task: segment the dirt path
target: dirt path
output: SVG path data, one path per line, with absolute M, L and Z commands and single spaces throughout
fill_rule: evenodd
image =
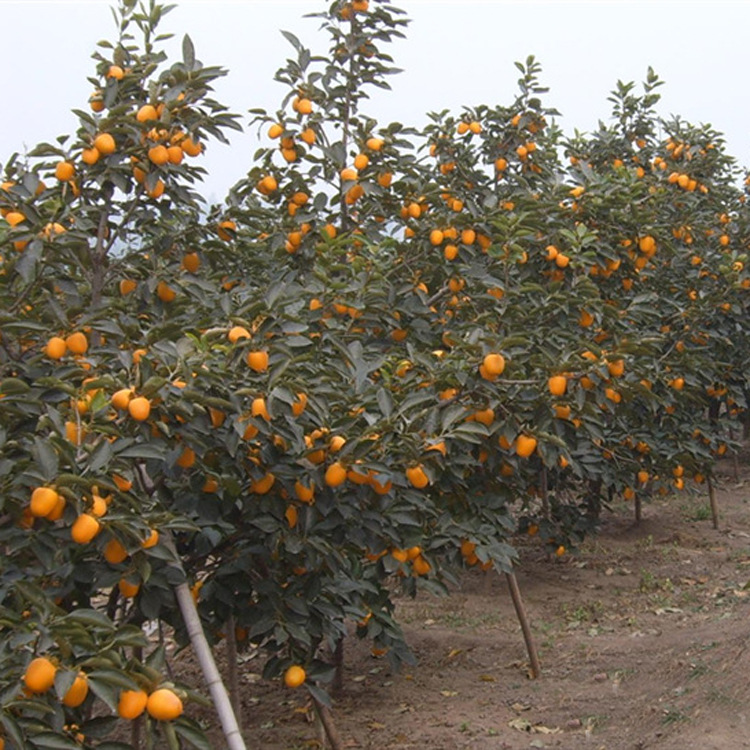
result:
M 392 675 L 385 660 L 373 658 L 366 643 L 347 641 L 345 691 L 335 705 L 336 721 L 347 748 L 455 750 L 462 747 L 513 750 L 532 748 L 731 750 L 750 747 L 750 486 L 723 475 L 718 495 L 722 516 L 720 531 L 712 530 L 705 497 L 682 495 L 645 505 L 643 523 L 635 528 L 624 504 L 605 516 L 602 531 L 573 555 L 551 562 L 534 548 L 524 550 L 518 578 L 542 658 L 543 677 L 531 681 L 520 631 L 503 578 L 471 572 L 465 576 L 460 590 L 445 599 L 426 597 L 398 602 L 399 616 L 419 662 L 417 666 Z M 249 747 L 274 750 L 323 747 L 304 696 L 258 680 L 258 660 L 245 663 L 243 702 Z

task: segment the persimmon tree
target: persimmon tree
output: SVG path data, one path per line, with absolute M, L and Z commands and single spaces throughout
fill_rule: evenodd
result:
M 205 235 L 192 186 L 204 171 L 190 161 L 200 155 L 203 140 L 237 124 L 234 117 L 210 97 L 211 82 L 224 71 L 201 65 L 187 36 L 183 43 L 183 60 L 166 68 L 156 29 L 166 7 L 125 2 L 117 8 L 118 42 L 100 44 L 89 111 L 79 110 L 80 130 L 8 161 L 2 193 L 3 230 L 2 319 L 3 543 L 10 553 L 3 558 L 5 642 L 3 720 L 7 737 L 19 747 L 99 746 L 116 721 L 101 715 L 101 706 L 130 719 L 147 707 L 154 732 L 165 733 L 170 742 L 199 737 L 197 724 L 163 708 L 169 684 L 162 647 L 150 648 L 139 627 L 147 619 L 175 620 L 173 589 L 186 575 L 165 541 L 170 534 L 196 528 L 189 517 L 171 509 L 159 486 L 178 487 L 174 475 L 179 449 L 160 415 L 173 419 L 175 369 L 179 361 L 177 329 L 183 334 L 194 325 L 171 315 L 168 306 L 178 295 L 201 297 L 195 248 Z M 18 678 L 33 657 L 49 659 L 57 670 L 53 690 L 26 687 L 27 695 L 19 694 Z M 72 706 L 61 700 L 79 672 L 85 674 L 90 691 L 83 702 Z M 127 691 L 145 698 L 137 713 L 120 704 Z

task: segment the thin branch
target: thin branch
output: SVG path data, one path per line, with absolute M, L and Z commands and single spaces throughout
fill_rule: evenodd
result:
M 136 199 L 140 193 L 135 196 L 127 210 L 123 215 L 120 222 L 111 233 L 110 238 L 103 250 L 104 254 L 107 255 L 115 243 L 122 236 L 122 231 L 134 213 L 140 202 Z

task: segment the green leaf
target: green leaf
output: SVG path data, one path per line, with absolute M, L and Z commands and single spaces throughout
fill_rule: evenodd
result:
M 117 456 L 122 458 L 163 459 L 167 452 L 167 447 L 163 445 L 137 444 L 128 447 L 120 451 L 114 451 Z
M 98 627 L 110 631 L 114 630 L 115 627 L 111 620 L 103 613 L 92 609 L 79 609 L 71 612 L 63 618 L 63 621 L 79 623 L 85 625 L 93 627 Z
M 180 750 L 180 742 L 177 736 L 174 725 L 170 722 L 165 722 L 163 725 L 163 730 L 170 750 Z
M 120 688 L 107 682 L 93 678 L 89 674 L 88 679 L 88 683 L 92 693 L 110 708 L 110 711 L 117 712 L 117 705 L 120 700 Z M 134 683 L 130 690 L 135 690 L 138 686 Z
M 112 645 L 122 647 L 146 647 L 148 644 L 148 640 L 144 633 L 138 628 L 134 626 L 124 626 L 119 629 L 112 638 Z
M 195 51 L 193 43 L 189 36 L 185 33 L 182 43 L 182 51 L 184 64 L 190 71 L 195 67 Z
M 3 711 L 1 717 L 4 732 L 7 736 L 15 745 L 20 750 L 27 747 L 21 728 L 16 721 L 14 717 L 10 715 L 7 711 Z
M 113 456 L 113 451 L 111 443 L 107 439 L 100 441 L 100 443 L 94 451 L 89 461 L 89 467 L 90 471 L 95 473 L 100 471 L 102 468 L 107 467 Z
M 159 672 L 165 669 L 166 659 L 166 651 L 164 646 L 160 645 L 150 653 L 146 661 L 147 666 Z
M 193 723 L 183 717 L 174 722 L 174 728 L 177 734 L 193 746 L 199 750 L 212 750 L 211 746 L 204 732 Z
M 377 394 L 377 400 L 381 411 L 386 418 L 388 418 L 392 415 L 393 409 L 393 400 L 389 391 L 384 388 L 379 388 Z
M 0 384 L 0 393 L 7 395 L 17 395 L 26 393 L 30 390 L 30 386 L 26 382 L 16 378 L 5 378 Z
M 32 741 L 35 747 L 42 748 L 47 748 L 50 750 L 80 750 L 80 745 L 72 739 L 56 733 L 50 732 L 44 732 L 33 735 Z
M 16 269 L 25 283 L 30 283 L 36 274 L 37 265 L 41 259 L 43 249 L 43 245 L 40 241 L 36 240 L 29 243 L 24 251 L 20 256 L 15 265 Z
M 155 395 L 168 382 L 166 378 L 156 376 L 152 376 L 142 386 L 139 391 L 139 395 L 149 398 Z
M 304 686 L 311 695 L 314 701 L 330 709 L 332 706 L 330 697 L 326 691 L 309 682 L 305 682 Z
M 120 671 L 112 669 L 97 669 L 88 674 L 89 680 L 93 680 L 98 683 L 118 687 L 124 689 L 135 689 L 138 685 L 124 673 Z
M 298 52 L 303 48 L 299 40 L 295 35 L 290 32 L 281 29 L 281 34 L 293 45 Z
M 57 476 L 59 472 L 59 463 L 57 454 L 49 441 L 45 440 L 38 436 L 35 436 L 32 454 L 41 471 L 42 475 L 47 482 L 53 481 Z

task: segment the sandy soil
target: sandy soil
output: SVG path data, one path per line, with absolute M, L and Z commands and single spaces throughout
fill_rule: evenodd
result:
M 634 527 L 631 509 L 623 504 L 604 515 L 601 531 L 572 555 L 552 561 L 532 546 L 522 550 L 522 563 L 517 575 L 541 657 L 543 675 L 531 681 L 521 631 L 503 577 L 471 571 L 449 598 L 399 599 L 398 613 L 419 664 L 394 675 L 384 659 L 371 656 L 368 645 L 353 638 L 346 642 L 344 691 L 335 701 L 334 718 L 346 748 L 456 750 L 460 748 L 502 749 L 551 748 L 606 750 L 736 750 L 750 747 L 750 481 L 750 471 L 739 482 L 728 465 L 719 477 L 720 529 L 713 530 L 705 495 L 685 493 L 645 504 L 642 524 Z M 242 661 L 242 703 L 248 748 L 271 750 L 326 747 L 305 693 L 260 681 L 261 658 L 248 656 Z

